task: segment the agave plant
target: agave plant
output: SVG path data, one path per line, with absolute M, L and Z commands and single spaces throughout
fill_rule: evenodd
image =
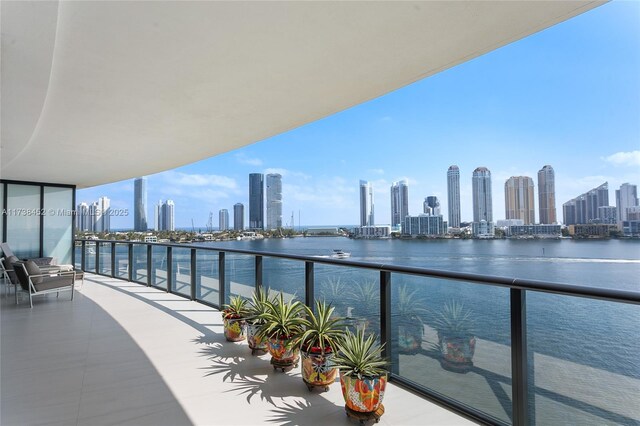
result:
M 321 286 L 320 296 L 326 301 L 336 308 L 336 311 L 340 311 L 340 315 L 346 315 L 346 310 L 345 295 L 349 290 L 346 283 L 338 276 L 336 277 L 330 277 L 323 282 Z
M 343 333 L 344 319 L 333 316 L 335 308 L 324 301 L 315 300 L 315 312 L 305 305 L 304 308 L 307 317 L 303 319 L 304 332 L 295 338 L 294 344 L 301 347 L 305 350 L 310 350 L 317 347 L 322 355 L 327 351 L 336 352 L 338 342 Z
M 437 315 L 434 322 L 435 327 L 438 333 L 453 336 L 471 336 L 474 334 L 474 330 L 472 318 L 473 312 L 469 309 L 465 308 L 464 304 L 455 300 L 451 300 L 450 302 L 445 303 L 442 310 Z
M 258 325 L 262 325 L 267 321 L 259 316 L 266 312 L 266 304 L 269 300 L 268 293 L 264 288 L 260 286 L 252 292 L 252 297 L 248 304 L 247 311 L 247 321 L 251 324 Z
M 334 358 L 333 362 L 343 375 L 357 378 L 361 380 L 365 378 L 375 377 L 385 375 L 387 362 L 382 356 L 383 345 L 376 343 L 377 336 L 374 334 L 370 334 L 365 337 L 365 328 L 356 330 L 356 334 L 348 329 L 340 340 L 339 345 L 339 352 Z
M 303 306 L 301 302 L 292 298 L 289 302 L 285 302 L 281 291 L 278 296 L 272 299 L 264 301 L 264 311 L 256 318 L 264 322 L 258 333 L 259 337 L 274 338 L 291 338 L 301 334 L 304 330 Z
M 378 312 L 380 304 L 380 299 L 379 288 L 374 280 L 366 280 L 358 283 L 354 286 L 350 296 L 355 305 L 353 312 L 354 316 L 366 317 L 367 316 L 374 315 Z
M 222 314 L 224 319 L 236 319 L 245 318 L 248 316 L 249 312 L 247 304 L 247 300 L 238 295 L 239 296 L 231 296 L 229 304 L 224 304 Z
M 472 311 L 465 308 L 462 303 L 452 300 L 444 305 L 442 310 L 435 319 L 435 327 L 438 333 L 438 343 L 433 345 L 435 350 L 439 352 L 441 357 L 440 362 L 444 369 L 456 372 L 465 373 L 470 370 L 473 365 L 473 359 L 476 343 L 472 318 Z
M 392 311 L 394 319 L 392 320 L 398 324 L 397 336 L 398 346 L 401 353 L 416 353 L 421 349 L 424 330 L 423 316 L 429 312 L 424 306 L 426 302 L 423 296 L 419 294 L 417 289 L 410 290 L 407 285 L 401 285 L 398 290 L 398 295 L 394 302 Z

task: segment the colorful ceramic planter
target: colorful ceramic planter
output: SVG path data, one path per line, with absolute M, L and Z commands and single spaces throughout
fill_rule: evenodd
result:
M 224 334 L 227 341 L 235 342 L 244 340 L 246 337 L 246 323 L 245 319 L 239 318 L 240 319 L 230 318 L 224 318 L 223 320 Z
M 257 351 L 261 351 L 266 352 L 268 349 L 268 342 L 266 338 L 261 338 L 256 335 L 261 326 L 262 325 L 256 324 L 247 323 L 247 339 L 249 347 L 252 351 L 252 354 Z
M 335 381 L 338 373 L 337 369 L 333 367 L 331 360 L 334 355 L 330 352 L 323 355 L 321 353 L 302 351 L 302 377 L 304 382 L 306 383 L 310 390 L 314 387 L 325 387 L 325 390 L 328 390 L 328 386 Z
M 468 372 L 473 366 L 473 358 L 475 350 L 476 340 L 474 336 L 455 336 L 441 335 L 439 334 L 440 345 L 442 358 L 441 359 L 441 364 L 445 369 L 457 372 Z
M 290 339 L 274 338 L 268 338 L 268 349 L 273 359 L 273 363 L 282 364 L 291 364 L 289 365 L 297 364 L 299 357 L 299 349 L 293 349 L 287 347 Z
M 371 413 L 376 411 L 382 403 L 387 381 L 387 375 L 376 377 L 358 379 L 357 377 L 347 376 L 340 372 L 340 379 L 343 396 L 345 400 L 345 404 L 348 409 L 358 412 L 367 413 Z
M 400 353 L 409 354 L 415 354 L 421 349 L 422 343 L 422 323 L 417 323 L 413 324 L 409 323 L 410 324 L 398 325 L 398 347 Z

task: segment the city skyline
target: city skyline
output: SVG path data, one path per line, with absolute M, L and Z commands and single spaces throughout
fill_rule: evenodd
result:
M 147 177 L 147 189 L 150 199 L 173 199 L 178 207 L 175 226 L 205 228 L 210 214 L 239 202 L 248 207 L 248 173 L 280 173 L 283 178 L 283 226 L 290 226 L 291 213 L 305 225 L 358 225 L 358 180 L 367 179 L 374 187 L 376 224 L 391 224 L 389 188 L 395 181 L 406 180 L 410 187 L 409 214 L 421 213 L 425 196 L 438 196 L 445 218 L 449 212 L 446 169 L 454 163 L 460 170 L 461 222 L 472 221 L 471 173 L 479 164 L 491 169 L 494 219 L 501 219 L 504 203 L 503 183 L 511 176 L 536 176 L 543 165 L 554 165 L 557 221 L 562 222 L 561 204 L 606 181 L 612 190 L 625 183 L 640 184 L 640 29 L 636 18 L 640 13 L 639 4 L 613 2 L 505 47 L 374 100 L 229 153 Z M 112 228 L 133 228 L 133 180 L 79 190 L 77 200 L 93 200 L 102 195 L 110 196 L 114 208 L 129 208 L 132 217 L 112 217 Z

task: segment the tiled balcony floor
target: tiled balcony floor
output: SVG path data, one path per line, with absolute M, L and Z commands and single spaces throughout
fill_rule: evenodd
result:
M 309 392 L 303 383 L 298 369 L 285 373 L 273 371 L 269 363 L 269 355 L 251 356 L 246 343 L 229 343 L 224 340 L 220 313 L 203 305 L 161 291 L 124 281 L 89 274 L 71 302 L 68 293 L 35 297 L 33 309 L 29 309 L 27 300 L 15 307 L 13 296 L 3 295 L 1 307 L 1 341 L 0 424 L 5 425 L 214 425 L 246 425 L 269 424 L 302 425 L 357 425 L 346 417 L 339 384 L 334 384 L 328 392 Z M 406 391 L 390 384 L 384 402 L 386 411 L 379 424 L 396 425 L 455 425 L 472 424 L 465 419 Z

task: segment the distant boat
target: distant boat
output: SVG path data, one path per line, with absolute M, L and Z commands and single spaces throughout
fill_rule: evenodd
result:
M 345 252 L 343 250 L 339 249 L 334 249 L 333 252 L 334 253 L 330 256 L 333 258 L 337 258 L 341 259 L 348 258 L 351 256 L 351 253 Z

